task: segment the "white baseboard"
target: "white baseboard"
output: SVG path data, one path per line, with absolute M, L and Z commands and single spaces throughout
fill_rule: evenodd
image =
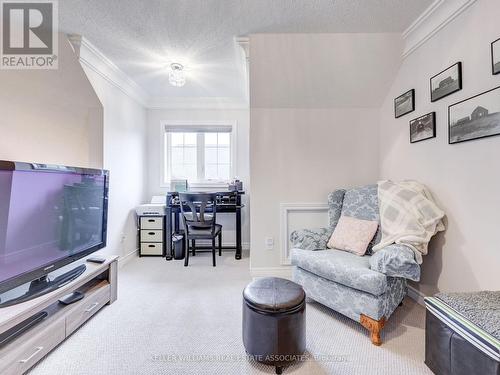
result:
M 121 268 L 131 261 L 133 259 L 139 255 L 139 249 L 135 249 L 127 254 L 119 257 L 118 261 L 118 265 L 120 269 Z M 242 251 L 246 253 L 249 253 L 250 249 L 249 243 L 242 243 Z M 222 244 L 225 246 L 235 246 L 235 244 Z M 245 254 L 247 258 L 250 255 L 246 254 Z
M 138 256 L 139 250 L 140 249 L 136 249 L 123 256 L 120 256 L 118 260 L 118 267 L 121 268 L 124 266 L 133 259 L 134 259 L 134 257 Z
M 424 298 L 427 296 L 415 288 L 411 286 L 408 286 L 408 296 L 420 305 L 425 307 Z
M 250 243 L 248 242 L 242 242 L 242 250 L 245 251 L 249 251 L 250 249 Z M 224 240 L 223 242 L 223 246 L 230 247 L 235 247 L 236 245 L 236 243 L 224 243 Z
M 288 279 L 292 279 L 292 266 L 284 266 L 282 267 L 250 267 L 250 273 L 253 278 L 264 277 L 279 277 Z

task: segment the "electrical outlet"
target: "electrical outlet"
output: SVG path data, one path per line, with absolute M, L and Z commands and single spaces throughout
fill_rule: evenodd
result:
M 126 239 L 126 234 L 124 233 L 121 234 L 121 240 L 120 238 L 121 243 L 124 243 Z
M 265 240 L 265 248 L 268 250 L 273 250 L 274 248 L 274 238 L 272 237 L 266 237 Z

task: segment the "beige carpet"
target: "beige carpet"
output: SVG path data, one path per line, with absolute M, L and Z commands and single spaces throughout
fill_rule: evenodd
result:
M 241 291 L 250 280 L 248 259 L 236 261 L 231 253 L 224 254 L 218 261 L 218 267 L 212 268 L 209 254 L 204 253 L 191 258 L 191 265 L 185 269 L 180 261 L 167 262 L 160 258 L 142 258 L 131 261 L 119 272 L 119 299 L 113 305 L 106 307 L 33 369 L 31 375 L 130 374 L 273 374 L 275 369 L 247 360 L 241 338 Z M 431 374 L 424 364 L 424 309 L 408 298 L 389 320 L 383 334 L 384 346 L 376 347 L 371 344 L 367 332 L 359 324 L 316 303 L 307 303 L 307 353 L 309 359 L 286 369 L 284 374 L 396 374 Z

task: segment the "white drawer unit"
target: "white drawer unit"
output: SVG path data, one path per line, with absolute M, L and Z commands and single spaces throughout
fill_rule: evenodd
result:
M 140 256 L 164 256 L 165 242 L 165 234 L 164 230 L 165 218 L 164 216 L 140 216 L 138 221 L 139 225 Z
M 164 223 L 163 217 L 141 217 L 140 220 L 140 225 L 142 230 L 146 229 L 163 230 L 163 221 Z
M 141 243 L 150 242 L 163 242 L 163 231 L 157 230 L 141 230 Z
M 141 248 L 140 250 L 142 255 L 153 255 L 162 256 L 163 254 L 163 243 L 141 243 Z

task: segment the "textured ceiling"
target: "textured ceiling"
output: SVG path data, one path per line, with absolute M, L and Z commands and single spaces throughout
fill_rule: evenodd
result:
M 60 0 L 59 5 L 59 20 L 61 32 L 81 34 L 90 41 L 153 97 L 245 97 L 244 62 L 239 48 L 234 41 L 235 37 L 258 33 L 354 33 L 402 32 L 433 0 Z M 169 87 L 166 66 L 173 62 L 180 62 L 188 67 L 188 82 L 183 88 Z

